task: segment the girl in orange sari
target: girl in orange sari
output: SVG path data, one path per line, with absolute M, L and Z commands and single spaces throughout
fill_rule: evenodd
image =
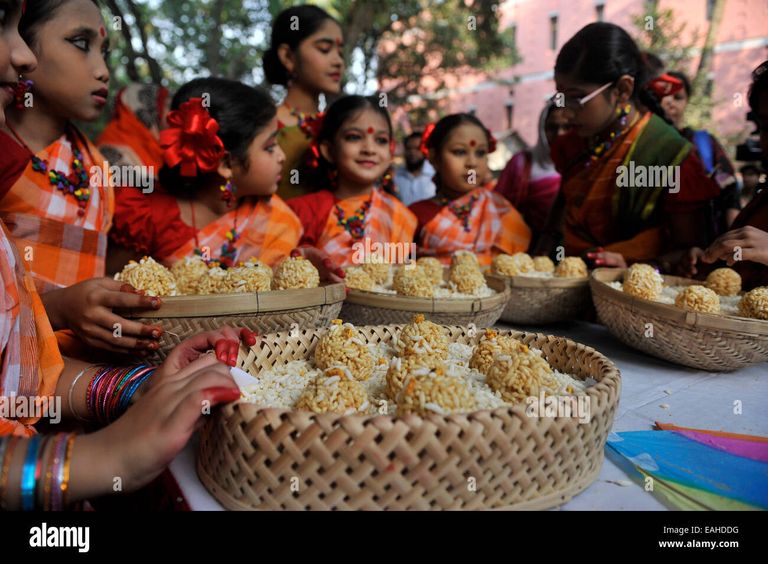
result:
M 111 240 L 124 250 L 119 261 L 114 261 L 116 270 L 131 258 L 149 255 L 169 266 L 177 261 L 196 253 L 227 266 L 255 257 L 272 266 L 297 246 L 301 233 L 301 223 L 279 196 L 275 195 L 284 157 L 276 142 L 277 128 L 276 108 L 266 92 L 235 81 L 216 78 L 195 79 L 181 87 L 173 99 L 168 119 L 169 128 L 159 134 L 165 163 L 158 174 L 162 187 L 147 193 L 141 190 L 122 190 L 118 192 L 118 204 Z
M 61 357 L 53 332 L 32 279 L 2 220 L 0 220 L 0 397 L 0 509 L 31 509 L 61 510 L 80 500 L 114 492 L 114 477 L 120 475 L 124 491 L 132 491 L 154 479 L 184 446 L 201 418 L 200 401 L 211 401 L 211 405 L 235 400 L 241 395 L 222 360 L 234 366 L 237 336 L 231 329 L 201 335 L 178 346 L 161 367 L 140 366 L 116 368 L 94 366 Z M 12 100 L 12 90 L 18 87 L 19 72 L 33 72 L 37 60 L 18 32 L 22 0 L 0 0 L 0 125 L 5 123 L 4 107 Z M 103 423 L 118 420 L 88 435 L 63 432 L 40 435 L 36 427 L 45 420 L 54 425 L 85 418 Z M 105 410 L 96 407 L 96 393 L 115 383 L 115 406 Z M 218 360 L 210 355 L 197 358 L 212 345 L 220 352 Z M 50 10 L 49 2 L 39 0 L 36 4 Z M 255 344 L 253 335 L 242 335 L 245 341 Z
M 316 132 L 317 120 L 323 116 L 319 111 L 320 94 L 330 96 L 339 94 L 341 90 L 341 81 L 345 68 L 343 53 L 344 48 L 342 30 L 338 22 L 322 9 L 312 5 L 299 5 L 283 10 L 275 19 L 272 26 L 271 45 L 263 56 L 263 66 L 267 82 L 286 87 L 286 95 L 278 109 L 278 118 L 280 125 L 277 141 L 286 156 L 277 193 L 285 199 L 306 194 L 311 191 L 310 182 L 301 175 L 304 157 Z
M 392 181 L 391 166 L 394 149 L 392 126 L 387 110 L 381 107 L 376 97 L 345 96 L 333 103 L 324 117 L 317 139 L 311 149 L 315 157 L 313 178 L 316 192 L 289 200 L 288 204 L 301 220 L 304 230 L 302 243 L 317 247 L 339 265 L 344 266 L 374 258 L 362 256 L 375 251 L 375 247 L 365 242 L 401 244 L 402 251 L 397 258 L 408 256 L 416 226 L 416 218 L 401 202 L 385 191 L 384 184 Z M 383 255 L 376 258 L 387 260 Z
M 562 47 L 555 66 L 555 79 L 558 90 L 554 103 L 564 106 L 572 116 L 572 132 L 557 139 L 552 148 L 553 160 L 562 176 L 561 197 L 549 225 L 563 230 L 565 254 L 582 255 L 595 266 L 623 266 L 636 261 L 657 261 L 660 268 L 669 271 L 684 255 L 687 248 L 697 243 L 704 244 L 711 238 L 712 220 L 709 201 L 719 194 L 719 188 L 706 174 L 690 145 L 663 117 L 656 89 L 668 93 L 673 84 L 657 78 L 649 84 L 644 61 L 635 43 L 625 31 L 614 24 L 594 23 L 585 27 Z M 653 111 L 638 111 L 638 102 Z
M 412 204 L 410 208 L 419 220 L 417 238 L 420 256 L 434 256 L 448 265 L 453 253 L 459 250 L 473 251 L 482 265 L 487 265 L 499 253 L 511 254 L 527 250 L 531 239 L 531 232 L 521 215 L 507 199 L 493 190 L 494 184 L 482 185 L 482 179 L 490 177 L 486 156 L 495 149 L 495 141 L 489 130 L 472 114 L 453 114 L 443 118 L 432 128 L 426 129 L 422 146 L 436 170 L 435 180 L 437 192 L 435 197 Z
M 154 334 L 159 337 L 160 329 L 124 319 L 111 311 L 119 307 L 153 307 L 149 299 L 134 293 L 120 292 L 122 284 L 104 278 L 107 232 L 112 222 L 114 195 L 109 179 L 92 173 L 103 168 L 105 161 L 93 144 L 73 125 L 72 120 L 94 121 L 106 103 L 109 74 L 105 59 L 109 40 L 96 2 L 74 0 L 29 2 L 19 24 L 19 32 L 39 58 L 36 69 L 23 69 L 24 82 L 32 90 L 18 91 L 14 106 L 7 110 L 8 122 L 0 132 L 1 155 L 3 172 L 0 187 L 0 214 L 43 299 L 55 329 L 71 329 L 78 338 L 68 331 L 56 333 L 60 343 L 71 354 L 86 353 L 80 339 L 90 346 L 125 352 L 155 347 Z M 122 337 L 114 337 L 115 322 L 122 326 Z

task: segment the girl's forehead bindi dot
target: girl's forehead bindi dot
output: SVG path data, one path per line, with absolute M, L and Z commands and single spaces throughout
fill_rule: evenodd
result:
M 369 134 L 373 134 L 375 130 L 374 128 L 369 126 L 367 129 L 367 133 Z
M 477 144 L 475 140 L 474 139 L 469 141 L 471 142 L 469 143 L 471 147 L 477 146 L 475 145 Z
M 105 37 L 106 37 L 106 31 L 104 27 L 102 26 L 99 31 L 102 38 Z

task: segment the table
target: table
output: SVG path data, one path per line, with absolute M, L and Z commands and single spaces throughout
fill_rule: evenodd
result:
M 535 328 L 497 324 L 500 329 L 516 328 L 529 332 L 539 332 L 561 336 L 591 346 L 611 359 L 620 368 L 622 385 L 619 407 L 612 432 L 650 430 L 655 421 L 668 422 L 681 426 L 756 435 L 768 435 L 768 411 L 763 404 L 768 398 L 768 363 L 748 367 L 732 373 L 710 373 L 675 365 L 639 352 L 618 341 L 601 325 L 581 322 Z M 606 457 L 598 479 L 586 490 L 559 508 L 563 510 L 658 510 L 669 509 L 655 497 L 629 478 L 616 464 Z M 169 467 L 192 510 L 223 510 L 221 506 L 207 491 L 197 477 L 194 464 L 197 442 L 195 437 Z M 741 401 L 741 414 L 734 413 L 734 403 Z

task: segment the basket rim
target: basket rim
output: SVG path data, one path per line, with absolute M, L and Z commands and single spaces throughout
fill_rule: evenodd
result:
M 496 290 L 496 294 L 486 297 L 460 298 L 426 298 L 405 296 L 360 290 L 350 288 L 345 301 L 353 305 L 406 311 L 412 311 L 416 313 L 475 313 L 492 309 L 506 303 L 511 296 L 509 285 L 505 280 L 490 274 L 484 274 L 489 287 Z
M 693 312 L 680 309 L 674 305 L 654 302 L 630 295 L 609 286 L 608 282 L 618 281 L 623 276 L 627 269 L 608 268 L 600 268 L 593 271 L 589 282 L 594 299 L 603 299 L 607 301 L 618 302 L 630 306 L 633 310 L 647 313 L 663 319 L 668 322 L 679 324 L 690 329 L 697 328 L 748 334 L 763 337 L 768 337 L 768 322 L 760 320 L 741 317 L 729 314 L 716 314 Z M 678 285 L 682 286 L 700 284 L 700 281 L 669 275 L 662 275 L 666 285 Z
M 322 425 L 342 425 L 348 424 L 359 425 L 364 421 L 371 421 L 382 418 L 392 422 L 400 420 L 413 427 L 426 423 L 443 424 L 451 422 L 461 423 L 479 416 L 497 413 L 514 413 L 520 417 L 526 417 L 526 404 L 520 403 L 515 405 L 501 406 L 496 408 L 475 410 L 471 412 L 442 415 L 434 412 L 423 416 L 413 413 L 402 416 L 378 414 L 374 415 L 358 414 L 319 413 L 307 412 L 313 422 Z M 531 336 L 536 340 L 561 341 L 568 345 L 573 345 L 581 352 L 597 356 L 606 366 L 603 378 L 594 385 L 587 388 L 587 396 L 596 399 L 603 395 L 608 395 L 615 389 L 617 399 L 620 395 L 621 381 L 621 372 L 614 362 L 594 348 L 565 337 L 508 329 L 495 329 L 498 333 L 523 338 Z M 237 405 L 241 409 L 252 410 L 254 415 L 259 413 L 277 417 L 299 411 L 295 409 L 270 407 L 260 407 L 241 400 L 223 405 L 223 413 L 231 414 Z M 237 366 L 242 369 L 251 347 L 247 347 L 241 344 L 238 356 Z M 392 324 L 388 325 L 367 325 L 355 326 L 359 331 L 371 327 L 387 327 L 391 329 L 401 329 L 404 324 Z M 278 339 L 286 339 L 291 337 L 291 333 L 286 331 L 271 334 Z M 468 331 L 468 327 L 454 325 L 446 327 Z M 326 328 L 308 331 L 315 334 Z
M 162 298 L 162 306 L 156 310 L 133 308 L 115 310 L 118 314 L 130 319 L 143 318 L 151 319 L 209 317 L 287 312 L 289 311 L 335 304 L 344 301 L 346 294 L 344 283 L 321 283 L 319 287 L 261 292 L 200 295 L 172 296 Z
M 530 288 L 541 289 L 554 288 L 559 289 L 582 288 L 588 286 L 590 276 L 569 278 L 557 277 L 550 278 L 530 277 L 522 275 L 512 276 L 496 273 L 491 273 L 491 275 L 499 277 L 508 281 L 510 288 L 515 289 L 523 289 Z

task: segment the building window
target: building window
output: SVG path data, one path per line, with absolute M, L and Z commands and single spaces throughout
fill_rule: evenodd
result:
M 558 18 L 557 14 L 552 14 L 554 15 L 550 15 L 550 48 L 553 50 L 557 50 L 558 28 Z
M 715 0 L 707 0 L 706 3 L 706 20 L 711 21 L 713 17 L 715 4 Z
M 598 3 L 595 8 L 596 14 L 596 21 L 601 22 L 605 21 L 604 20 L 604 7 L 605 7 L 604 3 Z

